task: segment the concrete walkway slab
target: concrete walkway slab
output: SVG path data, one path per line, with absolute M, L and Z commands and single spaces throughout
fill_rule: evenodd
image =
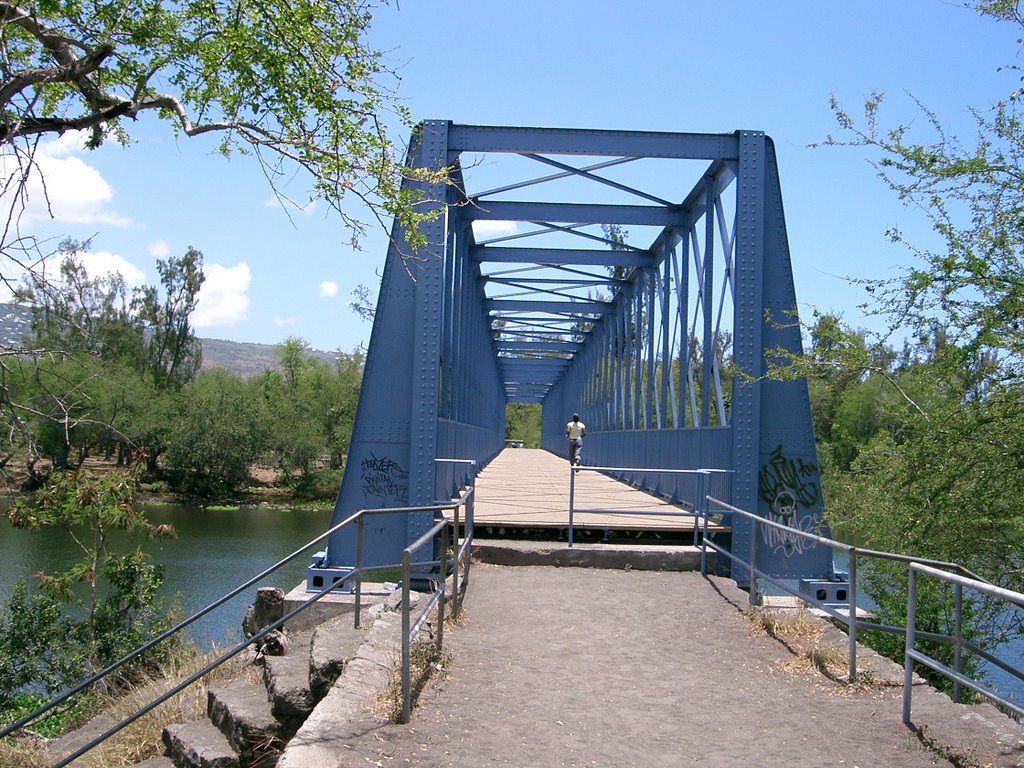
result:
M 506 766 L 548 768 L 614 768 L 666 766 L 819 768 L 823 766 L 914 768 L 929 766 L 1024 766 L 1024 729 L 989 706 L 963 707 L 919 684 L 914 694 L 914 721 L 924 729 L 924 737 L 902 725 L 900 688 L 880 684 L 852 690 L 818 674 L 791 671 L 792 654 L 778 641 L 755 633 L 745 612 L 748 598 L 730 580 L 703 577 L 698 573 L 510 566 L 474 565 L 463 622 L 444 634 L 451 661 L 446 677 L 428 685 L 408 726 L 379 724 L 361 735 L 355 734 L 321 766 Z M 865 650 L 858 664 L 881 680 L 901 677 L 901 668 Z

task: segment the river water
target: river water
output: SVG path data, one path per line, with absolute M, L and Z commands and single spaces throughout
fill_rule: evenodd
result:
M 259 506 L 225 510 L 181 504 L 146 504 L 143 508 L 150 522 L 173 524 L 178 534 L 177 539 L 142 543 L 155 562 L 164 566 L 165 576 L 161 594 L 168 602 L 175 599 L 185 617 L 193 614 L 326 531 L 332 512 L 328 509 L 312 512 Z M 31 575 L 41 570 L 56 571 L 75 561 L 79 552 L 66 532 L 59 530 L 23 531 L 13 528 L 3 516 L 0 520 L 0 601 L 5 605 L 14 584 L 20 580 L 34 583 Z M 322 543 L 190 626 L 185 632 L 202 648 L 236 641 L 242 636 L 241 622 L 258 586 L 276 586 L 288 591 L 304 580 L 311 553 L 323 548 Z M 115 537 L 115 543 L 125 543 L 123 538 Z

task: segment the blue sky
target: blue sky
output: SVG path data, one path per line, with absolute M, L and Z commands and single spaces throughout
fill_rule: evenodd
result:
M 911 0 L 844 3 L 815 0 L 602 2 L 569 0 L 505 3 L 462 0 L 404 0 L 378 10 L 368 38 L 400 73 L 399 97 L 416 119 L 448 119 L 457 123 L 700 132 L 765 131 L 776 143 L 798 299 L 805 318 L 813 307 L 841 312 L 851 325 L 870 325 L 857 308 L 867 295 L 844 277 L 889 277 L 912 257 L 883 235 L 896 225 L 922 245 L 931 239 L 919 211 L 904 208 L 877 178 L 862 149 L 808 147 L 838 130 L 828 102 L 833 93 L 848 110 L 858 114 L 866 96 L 877 89 L 886 93 L 884 124 L 910 123 L 925 139 L 927 127 L 911 96 L 937 113 L 947 128 L 971 145 L 975 131 L 968 107 L 987 108 L 1016 87 L 1016 75 L 996 70 L 1017 60 L 1019 30 L 943 0 Z M 130 283 L 156 283 L 155 258 L 182 254 L 190 245 L 203 252 L 208 278 L 193 322 L 201 336 L 269 344 L 298 336 L 317 349 L 349 351 L 367 342 L 371 327 L 348 309 L 353 289 L 362 283 L 376 290 L 386 248 L 384 232 L 373 231 L 364 239 L 362 252 L 353 252 L 341 223 L 321 206 L 285 214 L 253 159 L 217 156 L 211 139 L 174 139 L 168 126 L 149 117 L 136 123 L 136 143 L 126 150 L 112 144 L 88 153 L 66 138 L 48 147 L 48 189 L 55 220 L 39 215 L 24 223 L 39 234 L 93 239 L 88 264 L 95 271 L 116 267 Z M 683 199 L 694 179 L 686 178 L 672 199 Z M 303 180 L 295 179 L 291 189 L 301 197 Z

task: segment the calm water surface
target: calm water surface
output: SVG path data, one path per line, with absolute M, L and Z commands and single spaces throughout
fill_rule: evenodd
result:
M 144 542 L 143 546 L 155 562 L 165 566 L 165 579 L 161 593 L 168 601 L 174 598 L 186 617 L 198 611 L 327 530 L 331 514 L 330 509 L 314 512 L 256 507 L 214 511 L 191 505 L 169 504 L 145 504 L 144 509 L 151 522 L 173 524 L 179 534 L 176 540 Z M 4 516 L 0 520 L 0 598 L 5 604 L 14 584 L 20 580 L 32 582 L 32 573 L 62 569 L 76 560 L 78 555 L 68 534 L 54 530 L 27 532 L 12 528 Z M 276 586 L 288 591 L 304 580 L 311 553 L 323 548 L 320 544 L 189 627 L 186 633 L 201 646 L 226 643 L 241 637 L 241 622 L 258 586 Z

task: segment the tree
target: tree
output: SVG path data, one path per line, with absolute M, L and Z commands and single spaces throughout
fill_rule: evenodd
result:
M 285 384 L 290 392 L 295 392 L 298 386 L 301 371 L 307 362 L 310 349 L 308 343 L 300 338 L 290 337 L 275 348 L 275 356 L 277 357 L 284 375 Z
M 887 233 L 893 241 L 908 247 L 915 261 L 897 280 L 867 282 L 874 312 L 887 318 L 890 328 L 911 331 L 902 355 L 871 356 L 884 348 L 884 340 L 859 347 L 838 332 L 829 356 L 865 387 L 880 380 L 873 399 L 854 386 L 836 411 L 831 433 L 834 441 L 839 421 L 846 424 L 848 466 L 831 477 L 826 490 L 839 501 L 829 506 L 830 519 L 839 529 L 854 530 L 877 548 L 956 562 L 1007 588 L 1024 588 L 1024 564 L 1019 555 L 1024 536 L 1024 470 L 1020 447 L 1024 442 L 1024 326 L 1024 124 L 1018 116 L 1024 89 L 1018 88 L 989 109 L 973 109 L 978 138 L 967 147 L 945 130 L 939 116 L 920 105 L 926 119 L 919 125 L 880 129 L 883 96 L 875 93 L 866 103 L 862 122 L 855 119 L 834 100 L 832 105 L 843 134 L 824 143 L 866 149 L 885 184 L 905 203 L 926 212 L 942 246 L 918 248 L 895 229 Z M 904 573 L 878 568 L 868 579 L 884 622 L 900 623 L 904 616 L 905 582 Z M 1009 630 L 1007 613 L 980 599 L 972 602 L 968 632 L 993 643 Z M 932 631 L 950 631 L 949 594 L 938 590 L 924 599 L 923 612 Z M 1015 1 L 976 2 L 976 10 L 1024 28 L 1024 20 Z M 822 373 L 822 360 L 806 359 L 791 367 L 791 375 Z
M 79 311 L 108 295 L 102 316 L 124 311 L 125 284 L 91 282 L 79 267 L 67 274 L 83 291 L 66 293 L 49 265 L 89 243 L 64 245 L 56 251 L 21 225 L 32 179 L 47 184 L 35 154 L 43 137 L 85 131 L 90 149 L 110 140 L 129 146 L 136 128 L 146 115 L 176 135 L 216 137 L 222 155 L 248 155 L 259 164 L 280 199 L 296 176 L 309 182 L 297 203 L 325 200 L 346 224 L 356 244 L 366 227 L 349 203 L 363 203 L 373 222 L 393 218 L 405 228 L 413 250 L 424 240 L 416 225 L 437 213 L 417 208 L 421 195 L 402 180 L 446 181 L 446 173 L 405 168 L 403 148 L 389 138 L 389 124 L 410 127 L 408 112 L 394 100 L 397 78 L 365 39 L 377 5 L 371 0 L 278 0 L 256 5 L 230 0 L 106 4 L 45 1 L 28 7 L 0 1 L 0 128 L 3 210 L 0 236 L 0 281 L 13 289 L 24 279 L 32 289 L 22 297 L 42 301 L 44 335 L 55 341 L 42 354 L 80 349 L 71 340 L 105 361 L 132 354 L 146 361 L 158 388 L 182 386 L 199 368 L 198 346 L 184 323 L 202 281 L 199 251 L 159 264 L 165 299 L 149 288 L 131 308 L 136 315 L 102 329 L 92 326 L 93 315 Z M 8 433 L 22 436 L 34 461 L 33 438 L 25 427 L 26 404 L 11 400 L 12 390 L 0 381 L 0 403 Z M 31 359 L 36 350 L 16 343 L 0 361 L 0 377 L 7 378 L 6 360 Z M 148 429 L 150 448 L 160 449 L 159 430 Z M 144 350 L 142 318 L 149 326 Z
M 31 329 L 33 346 L 61 352 L 84 351 L 106 360 L 140 357 L 142 342 L 142 327 L 132 315 L 130 295 L 123 279 L 118 273 L 91 277 L 81 263 L 80 254 L 88 249 L 90 244 L 69 239 L 62 242 L 58 250 L 59 272 L 53 278 L 44 271 L 27 273 L 14 294 L 15 301 L 27 303 L 32 307 L 33 320 Z
M 145 348 L 145 362 L 153 377 L 154 383 L 158 388 L 179 387 L 193 378 L 201 366 L 201 345 L 190 324 L 190 315 L 196 308 L 199 291 L 206 278 L 202 270 L 202 253 L 189 246 L 185 255 L 178 259 L 158 260 L 157 267 L 164 292 L 162 301 L 155 286 L 144 286 L 138 290 L 133 300 L 138 319 L 150 332 Z
M 178 474 L 180 484 L 186 491 L 206 496 L 225 496 L 235 491 L 248 481 L 250 465 L 260 457 L 267 445 L 266 414 L 264 403 L 257 384 L 248 382 L 222 369 L 213 369 L 202 373 L 178 392 L 175 416 L 167 437 L 166 456 L 167 469 Z
M 156 600 L 156 591 L 162 580 L 161 570 L 139 548 L 119 553 L 111 544 L 113 531 L 122 531 L 133 536 L 168 537 L 175 535 L 171 526 L 151 524 L 133 503 L 139 484 L 139 469 L 99 478 L 78 474 L 59 474 L 31 500 L 18 500 L 7 514 L 13 526 L 29 530 L 50 527 L 66 530 L 80 550 L 81 558 L 63 571 L 37 574 L 40 591 L 30 598 L 24 585 L 16 589 L 7 607 L 0 615 L 0 669 L 6 672 L 0 681 L 0 710 L 6 710 L 19 693 L 44 691 L 52 696 L 76 681 L 112 663 L 170 625 Z M 165 645 L 150 653 L 141 663 L 155 663 L 174 652 L 174 647 Z M 115 685 L 130 681 L 131 669 L 122 669 L 115 678 Z
M 267 429 L 270 447 L 281 470 L 289 477 L 298 472 L 297 482 L 304 483 L 307 476 L 323 465 L 339 469 L 348 450 L 362 376 L 363 355 L 338 353 L 338 360 L 332 365 L 311 355 L 308 345 L 303 339 L 289 338 L 276 349 L 282 370 L 266 371 L 259 377 L 259 385 L 264 397 L 269 421 Z
M 506 422 L 505 439 L 521 441 L 525 448 L 541 448 L 541 404 L 529 403 L 509 403 L 506 408 Z
M 45 272 L 26 276 L 16 296 L 32 305 L 33 319 L 29 344 L 21 354 L 0 359 L 0 368 L 6 388 L 0 412 L 7 420 L 8 434 L 18 436 L 27 446 L 30 472 L 39 456 L 50 458 L 58 469 L 79 465 L 92 450 L 101 449 L 108 458 L 116 449 L 119 461 L 126 462 L 139 446 L 145 446 L 150 468 L 155 470 L 166 430 L 157 419 L 144 417 L 145 412 L 155 413 L 160 391 L 177 388 L 194 377 L 201 361 L 201 348 L 188 321 L 203 281 L 202 254 L 191 247 L 183 257 L 158 262 L 162 291 L 152 286 L 141 286 L 130 293 L 119 274 L 89 277 L 78 256 L 89 244 L 69 240 L 62 244 L 59 279 L 51 279 Z
M 414 196 L 399 189 L 404 168 L 400 151 L 387 136 L 388 115 L 407 127 L 408 112 L 395 102 L 393 85 L 398 79 L 384 64 L 382 54 L 365 41 L 375 4 L 363 0 L 274 0 L 256 5 L 233 0 L 189 0 L 179 3 L 129 1 L 118 5 L 45 1 L 27 7 L 0 1 L 2 56 L 0 94 L 0 137 L 18 165 L 7 186 L 24 194 L 26 180 L 36 169 L 35 152 L 40 137 L 75 130 L 88 132 L 88 147 L 99 147 L 107 138 L 128 145 L 134 123 L 147 114 L 169 123 L 176 135 L 217 135 L 221 154 L 247 154 L 260 164 L 278 195 L 284 195 L 279 185 L 295 166 L 310 174 L 311 198 L 324 200 L 337 211 L 357 239 L 365 225 L 342 205 L 350 195 L 361 199 L 378 219 L 392 215 L 415 230 Z

